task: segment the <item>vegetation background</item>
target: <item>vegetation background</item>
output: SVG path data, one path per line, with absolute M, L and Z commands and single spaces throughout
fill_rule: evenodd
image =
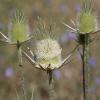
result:
M 52 19 L 58 23 L 59 24 L 57 24 L 60 29 L 60 44 L 63 50 L 62 53 L 62 58 L 63 58 L 75 47 L 76 43 L 73 38 L 75 38 L 75 35 L 69 33 L 64 25 L 61 24 L 61 20 L 71 25 L 73 24 L 70 21 L 71 19 L 75 21 L 76 23 L 78 14 L 81 10 L 81 4 L 80 0 L 0 0 L 0 31 L 4 32 L 7 36 L 8 29 L 8 25 L 9 19 L 11 16 L 14 8 L 19 8 L 24 10 L 29 22 L 30 28 L 33 29 L 34 27 L 34 21 L 37 16 L 40 16 L 48 19 L 48 22 L 52 16 Z M 83 100 L 82 97 L 82 63 L 81 58 L 79 52 L 76 52 L 72 58 L 70 63 L 66 65 L 62 68 L 60 70 L 56 70 L 53 74 L 55 79 L 55 89 L 58 100 Z M 7 45 L 0 43 L 0 100 L 17 100 L 16 91 L 15 92 L 16 88 L 18 92 L 20 95 L 20 83 L 19 76 L 20 76 L 17 68 L 18 66 L 18 61 L 16 47 Z M 27 82 L 26 88 L 28 92 L 28 95 L 30 98 L 31 94 L 32 88 L 34 88 L 34 93 L 38 98 L 35 100 L 48 100 L 48 87 L 46 83 L 46 73 L 43 72 L 34 68 L 25 58 L 23 58 L 23 62 L 25 70 L 26 84 Z M 91 79 L 92 77 L 93 83 L 93 87 L 88 90 L 92 93 L 93 100 L 100 100 L 100 38 L 100 34 L 96 34 L 96 39 L 90 44 L 91 56 L 89 62 L 91 68 L 92 74 Z M 98 21 L 99 23 L 100 11 L 100 5 L 99 7 L 100 1 L 98 0 L 93 0 L 95 1 L 94 5 L 94 9 L 96 12 Z M 31 47 L 30 45 L 31 49 L 34 49 L 34 45 L 30 41 Z M 3 36 L 0 36 L 1 40 Z

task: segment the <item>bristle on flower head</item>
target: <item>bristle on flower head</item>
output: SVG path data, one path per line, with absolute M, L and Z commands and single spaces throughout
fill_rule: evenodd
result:
M 94 0 L 82 0 L 82 10 L 87 12 L 88 11 L 89 11 L 93 12 L 94 4 Z
M 19 10 L 16 10 L 14 13 L 14 15 L 11 19 L 11 21 L 8 28 L 9 34 L 8 33 L 10 40 L 10 42 L 16 43 L 17 41 L 22 42 L 23 42 L 29 39 L 29 29 L 26 18 L 25 17 L 23 12 Z
M 35 26 L 33 32 L 33 36 L 36 40 L 40 40 L 48 38 L 57 39 L 58 39 L 59 35 L 59 31 L 57 27 L 56 28 L 56 23 L 55 23 L 52 21 L 48 22 L 43 19 L 39 17 L 38 18 L 37 22 L 36 20 Z
M 96 30 L 96 25 L 97 27 L 96 23 L 97 24 L 96 20 L 96 16 L 93 11 L 93 5 L 92 7 L 93 0 L 84 0 L 83 4 L 83 8 L 81 12 L 80 11 L 79 20 L 79 28 L 78 26 L 80 33 L 86 34 L 84 33 L 87 33 L 92 32 Z

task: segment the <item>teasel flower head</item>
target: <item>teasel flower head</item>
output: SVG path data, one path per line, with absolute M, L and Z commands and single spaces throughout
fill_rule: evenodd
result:
M 37 25 L 38 25 L 34 32 L 35 35 L 34 36 L 36 40 L 36 46 L 34 52 L 35 56 L 36 54 L 36 59 L 37 63 L 41 64 L 44 68 L 45 69 L 47 68 L 50 63 L 50 69 L 53 69 L 58 66 L 61 61 L 61 51 L 62 51 L 57 39 L 57 28 L 54 26 L 56 25 L 51 23 L 50 26 L 47 22 L 46 24 L 45 21 L 39 18 L 38 21 Z
M 58 66 L 61 61 L 61 49 L 59 43 L 55 40 L 53 40 L 49 38 L 47 39 L 41 40 L 36 43 L 36 46 L 35 53 L 37 57 L 37 59 L 36 59 L 38 63 L 42 65 L 43 67 L 44 65 L 44 68 L 48 67 L 49 64 L 51 64 L 51 69 L 53 69 Z
M 9 24 L 8 30 L 8 34 L 9 42 L 13 43 L 17 43 L 18 40 L 20 43 L 21 43 L 28 40 L 29 38 L 29 33 L 30 33 L 28 24 L 27 20 L 24 15 L 24 14 L 21 10 L 17 10 L 14 12 L 14 16 L 12 16 L 12 17 Z
M 81 4 L 83 4 L 82 10 L 79 15 L 78 18 L 78 27 L 77 25 L 79 33 L 84 34 L 92 32 L 94 32 L 98 29 L 97 25 L 98 27 L 97 22 L 97 17 L 94 11 L 93 10 L 93 1 L 95 0 L 86 0 L 88 1 L 84 0 L 82 1 L 85 1 Z
M 81 0 L 82 2 L 82 7 L 80 13 L 79 11 L 77 17 L 76 21 L 71 20 L 73 19 L 70 20 L 73 25 L 73 27 L 63 22 L 61 23 L 64 25 L 69 29 L 68 32 L 73 33 L 75 33 L 76 37 L 76 39 L 73 39 L 80 44 L 83 44 L 84 43 L 86 38 L 90 39 L 89 40 L 89 43 L 93 41 L 93 39 L 96 39 L 92 35 L 92 34 L 96 34 L 100 32 L 99 25 L 98 27 L 96 12 L 94 12 L 93 8 L 94 0 Z
M 94 35 L 92 34 L 96 34 L 100 32 L 100 30 L 98 26 L 96 12 L 94 12 L 93 8 L 94 0 L 82 0 L 82 6 L 81 10 L 78 14 L 77 19 L 75 22 L 71 19 L 71 23 L 73 24 L 73 27 L 72 27 L 69 25 L 63 22 L 62 24 L 63 24 L 69 29 L 70 33 L 75 33 L 76 37 L 77 38 L 73 40 L 75 40 L 80 44 L 84 44 L 87 39 L 88 39 L 88 41 L 89 43 L 93 41 L 95 38 L 93 37 Z
M 69 62 L 69 60 L 72 56 L 75 51 L 79 46 L 78 44 L 72 51 L 71 51 L 69 55 L 62 60 L 61 57 L 62 47 L 61 49 L 60 45 L 58 41 L 58 38 L 60 34 L 59 35 L 60 31 L 61 30 L 57 30 L 59 29 L 57 28 L 55 23 L 51 21 L 52 22 L 46 23 L 48 22 L 40 18 L 38 18 L 38 21 L 36 21 L 35 27 L 33 31 L 33 33 L 34 31 L 33 36 L 36 40 L 36 46 L 34 46 L 34 51 L 31 51 L 29 47 L 28 50 L 30 52 L 31 56 L 27 55 L 29 54 L 24 51 L 22 52 L 25 58 L 27 58 L 29 62 L 33 65 L 35 65 L 35 68 L 41 69 L 45 71 L 50 74 L 50 72 L 51 74 L 53 70 L 58 69 L 59 69 L 64 66 L 64 64 L 70 63 Z

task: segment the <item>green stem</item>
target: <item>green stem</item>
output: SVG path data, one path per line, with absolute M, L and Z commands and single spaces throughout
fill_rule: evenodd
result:
M 52 76 L 52 71 L 48 71 L 47 73 L 48 73 L 49 87 L 49 92 L 50 100 L 56 100 L 54 88 L 54 80 Z
M 22 93 L 23 100 L 27 100 L 27 95 L 25 87 L 26 89 L 25 85 L 25 81 L 24 72 L 22 61 L 22 49 L 19 43 L 17 44 L 18 54 L 19 65 L 20 77 L 20 82 L 22 90 L 23 95 Z
M 83 39 L 84 42 L 82 43 L 83 51 L 82 61 L 83 63 L 83 92 L 84 100 L 91 100 L 92 98 L 91 97 L 91 93 L 89 91 L 91 82 L 90 78 L 91 79 L 90 73 L 90 69 L 88 61 L 89 61 L 89 53 L 90 55 L 89 48 L 89 35 L 88 34 L 84 34 Z

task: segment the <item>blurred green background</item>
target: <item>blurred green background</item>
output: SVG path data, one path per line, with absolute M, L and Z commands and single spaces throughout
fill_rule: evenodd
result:
M 76 23 L 77 21 L 77 16 L 81 9 L 81 5 L 80 0 L 0 0 L 0 31 L 4 32 L 7 36 L 7 31 L 8 27 L 9 19 L 11 16 L 14 9 L 17 8 L 23 9 L 23 10 L 27 16 L 31 30 L 32 29 L 34 28 L 34 21 L 37 16 L 44 17 L 42 18 L 47 18 L 49 22 L 50 18 L 51 18 L 58 23 L 59 24 L 57 24 L 60 30 L 60 34 L 61 34 L 59 41 L 62 48 L 62 58 L 66 57 L 69 52 L 75 47 L 76 43 L 73 39 L 74 35 L 67 32 L 67 28 L 63 25 L 60 23 L 63 21 L 73 26 L 73 25 L 70 20 L 73 19 Z M 82 97 L 82 64 L 81 58 L 79 52 L 75 52 L 74 56 L 72 57 L 71 62 L 59 70 L 54 71 L 53 76 L 54 74 L 55 82 L 55 91 L 58 99 L 56 100 L 83 100 Z M 0 100 L 17 100 L 16 91 L 16 89 L 21 96 L 20 90 L 21 92 L 20 85 L 20 81 L 19 77 L 20 77 L 18 69 L 18 62 L 17 51 L 15 46 L 3 45 L 5 44 L 0 43 Z M 32 89 L 33 87 L 34 89 L 34 93 L 38 98 L 35 100 L 49 100 L 48 97 L 48 86 L 46 82 L 47 77 L 45 73 L 41 71 L 36 69 L 24 58 L 23 59 L 23 63 L 25 71 L 26 88 L 28 92 L 28 97 L 30 97 Z M 93 36 L 97 38 L 91 43 L 90 47 L 91 53 L 90 51 L 91 56 L 89 62 L 91 69 L 92 76 L 91 76 L 93 84 L 93 86 L 87 91 L 91 92 L 93 100 L 100 100 L 100 50 L 100 34 L 97 34 Z M 99 7 L 100 1 L 98 0 L 93 0 L 95 1 L 94 6 L 94 10 L 96 11 L 98 22 L 99 24 L 99 20 L 100 14 L 99 16 L 100 10 L 100 5 Z M 34 46 L 31 41 L 30 44 L 31 49 L 34 49 Z M 0 36 L 0 39 L 2 39 L 2 36 Z

